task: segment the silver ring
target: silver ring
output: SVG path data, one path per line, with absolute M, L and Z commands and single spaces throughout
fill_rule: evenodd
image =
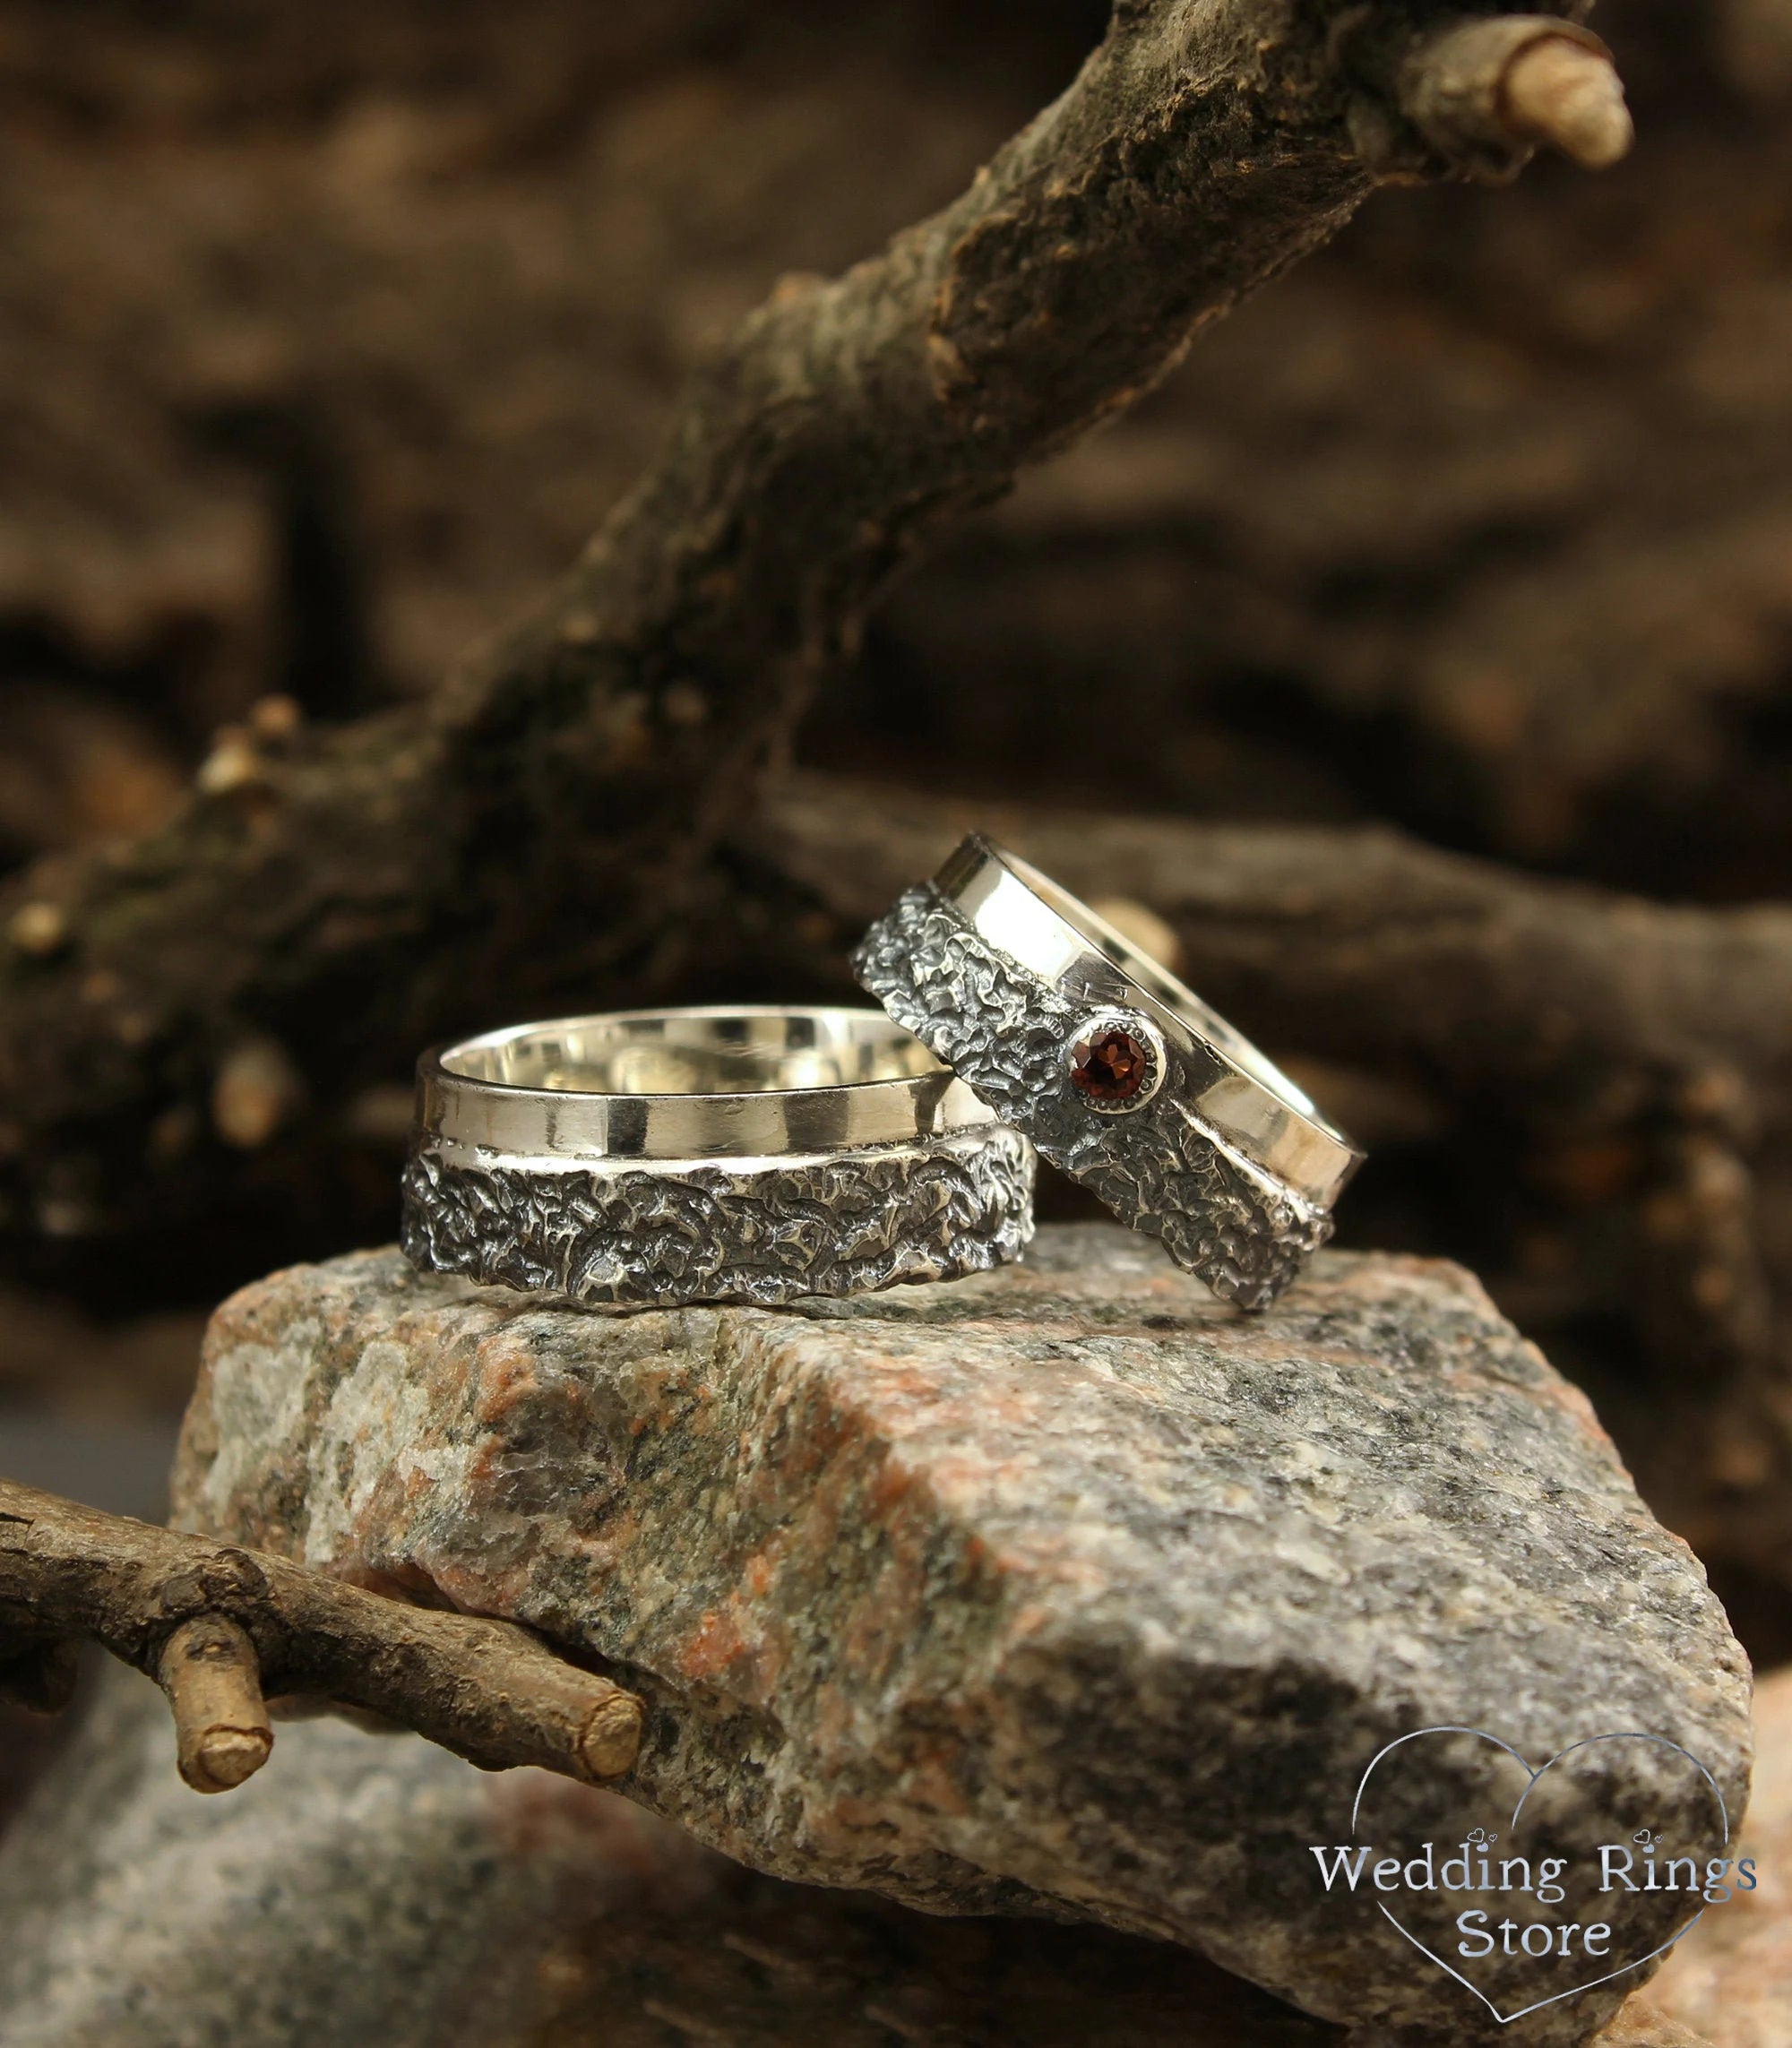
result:
M 417 1114 L 403 1188 L 402 1245 L 414 1265 L 591 1303 L 668 1305 L 709 1300 L 776 1305 L 812 1294 L 843 1295 L 981 1271 L 1016 1258 L 1032 1235 L 1032 1149 L 908 1033 L 875 1010 L 741 1007 L 628 1012 L 521 1025 L 424 1054 L 419 1063 Z
M 1025 862 L 976 834 L 965 840 L 931 882 L 909 891 L 866 934 L 852 961 L 859 982 L 1049 1160 L 1088 1187 L 1126 1224 L 1160 1236 L 1174 1259 L 1244 1308 L 1266 1307 L 1332 1230 L 1331 1207 L 1363 1156 L 1260 1051 L 1118 932 Z

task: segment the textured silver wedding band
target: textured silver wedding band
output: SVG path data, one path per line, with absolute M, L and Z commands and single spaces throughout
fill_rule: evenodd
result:
M 916 1034 L 1006 1122 L 1027 1133 L 1042 1155 L 1088 1187 L 1124 1222 L 1161 1237 L 1174 1259 L 1242 1308 L 1267 1307 L 1332 1229 L 1331 1208 L 1362 1155 L 1273 1064 L 1185 986 L 1099 917 L 1026 863 L 975 834 L 961 846 L 931 882 L 909 891 L 868 933 L 853 958 L 856 976 L 896 1021 Z
M 419 1063 L 417 1116 L 403 1190 L 403 1246 L 414 1265 L 595 1304 L 784 1303 L 809 1295 L 843 1295 L 981 1271 L 1016 1258 L 1032 1235 L 1032 1150 L 909 1034 L 874 1010 L 742 1007 L 616 1013 L 519 1026 L 426 1054 Z

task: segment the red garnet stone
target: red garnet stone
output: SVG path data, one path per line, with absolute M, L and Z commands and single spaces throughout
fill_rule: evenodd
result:
M 1151 1056 L 1146 1046 L 1125 1030 L 1109 1026 L 1078 1040 L 1072 1049 L 1071 1079 L 1077 1089 L 1092 1101 L 1116 1103 L 1130 1100 L 1145 1086 L 1151 1071 Z

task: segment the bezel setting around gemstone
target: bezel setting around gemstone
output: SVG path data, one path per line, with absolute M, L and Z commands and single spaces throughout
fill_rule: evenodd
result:
M 1163 1038 L 1154 1025 L 1135 1011 L 1106 1009 L 1085 1017 L 1064 1041 L 1064 1058 L 1068 1084 L 1074 1097 L 1093 1113 L 1105 1116 L 1123 1116 L 1140 1110 L 1158 1093 L 1165 1078 L 1167 1057 Z M 1110 1076 L 1117 1064 L 1127 1067 L 1123 1092 L 1097 1080 L 1098 1073 Z

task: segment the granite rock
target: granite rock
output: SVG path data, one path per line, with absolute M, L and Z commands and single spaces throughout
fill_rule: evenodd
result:
M 117 1670 L 82 1731 L 0 1846 L 0 2037 L 9 2048 L 899 2048 L 906 2042 L 950 2048 L 1335 2048 L 1341 2035 L 1184 1950 L 1094 1928 L 926 1917 L 874 1897 L 797 1886 L 751 1873 L 618 1798 L 530 1768 L 489 1777 L 411 1736 L 375 1736 L 328 1718 L 281 1726 L 270 1766 L 228 1799 L 198 1798 L 170 1770 L 166 1707 L 149 1682 Z
M 1139 1236 L 1089 1226 L 1043 1231 L 1027 1265 L 964 1281 L 780 1310 L 585 1311 L 414 1272 L 392 1252 L 280 1273 L 233 1298 L 215 1318 L 176 1475 L 177 1520 L 397 1592 L 519 1619 L 614 1666 L 651 1705 L 642 1762 L 620 1789 L 741 1862 L 788 1879 L 867 1889 L 935 1912 L 1049 1914 L 1183 1942 L 1317 2015 L 1416 2038 L 1582 2041 L 1648 1970 L 1577 1993 L 1576 1965 L 1495 1964 L 1477 1988 L 1508 2007 L 1542 1984 L 1556 2002 L 1509 2027 L 1413 1943 L 1443 1938 L 1418 1900 L 1403 1933 L 1369 1895 L 1322 1886 L 1311 1847 L 1348 1844 L 1357 1781 L 1383 1746 L 1428 1727 L 1484 1728 L 1538 1764 L 1587 1736 L 1641 1730 L 1657 1741 L 1554 1771 L 1527 1851 L 1564 1853 L 1577 1874 L 1597 1843 L 1645 1822 L 1675 1846 L 1717 1841 L 1712 1789 L 1736 1812 L 1747 1781 L 1747 1667 L 1692 1554 L 1648 1515 L 1590 1409 L 1455 1268 L 1411 1259 L 1328 1254 L 1271 1314 L 1239 1319 Z M 1380 1768 L 1366 1801 L 1379 1851 L 1507 1822 L 1517 1777 L 1508 1755 L 1470 1736 L 1428 1736 Z M 1651 1894 L 1609 1913 L 1628 1960 L 1676 1932 L 1679 1901 Z M 1597 1917 L 1573 1891 L 1561 1917 Z
M 1301 2014 L 1183 1949 L 1095 1928 L 921 1915 L 872 1896 L 797 1886 L 749 1872 L 617 1797 L 531 1769 L 488 1777 L 411 1736 L 376 1738 L 331 1719 L 283 1727 L 278 1761 L 226 1801 L 195 1798 L 168 1769 L 166 1709 L 148 1682 L 114 1667 L 80 1734 L 0 1849 L 0 2037 L 13 2048 L 1368 2048 L 1360 2037 Z M 1703 2039 L 1631 2001 L 1598 2048 L 1702 2048 Z

